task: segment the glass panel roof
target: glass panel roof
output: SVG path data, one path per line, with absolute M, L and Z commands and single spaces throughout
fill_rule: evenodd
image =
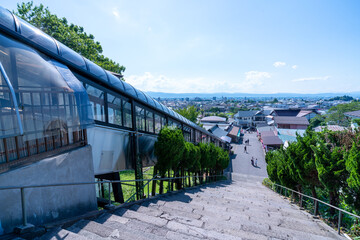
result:
M 0 7 L 0 25 L 4 26 L 9 29 L 13 31 L 15 31 L 15 23 L 14 19 L 12 15 L 7 9 Z
M 125 92 L 125 89 L 123 84 L 121 80 L 112 74 L 108 71 L 106 71 L 110 84 L 110 85 L 114 86 L 117 90 L 119 90 L 123 92 Z
M 154 107 L 158 109 L 158 106 L 156 104 L 154 99 L 152 98 L 147 94 L 143 92 L 146 97 L 147 97 L 148 101 L 149 104 Z
M 97 77 L 98 79 L 107 84 L 109 84 L 106 73 L 105 73 L 104 69 L 100 67 L 94 63 L 89 60 L 85 58 L 84 58 L 89 69 L 90 73 L 91 73 Z
M 174 117 L 176 118 L 175 112 L 173 110 L 169 109 L 169 114 Z
M 157 108 L 161 110 L 162 110 L 162 108 L 160 104 L 160 103 L 155 100 L 154 101 L 154 102 Z
M 137 98 L 137 94 L 134 88 L 135 87 L 133 87 L 129 84 L 127 82 L 123 81 L 122 83 L 123 83 L 125 90 L 125 92 Z
M 170 110 L 165 106 L 161 103 L 160 104 L 162 107 L 164 112 L 168 113 L 169 114 L 170 114 Z
M 85 62 L 82 56 L 77 53 L 68 47 L 61 43 L 62 42 L 57 41 L 58 44 L 60 48 L 60 55 L 65 59 L 70 62 L 86 71 L 87 71 L 87 66 L 86 68 Z
M 135 89 L 137 93 L 139 99 L 145 102 L 146 104 L 148 101 L 146 97 L 143 92 L 137 89 Z
M 18 20 L 21 24 L 21 35 L 38 45 L 42 47 L 55 54 L 58 54 L 57 44 L 56 46 L 54 39 L 37 28 L 36 28 L 23 20 L 24 19 L 18 18 Z

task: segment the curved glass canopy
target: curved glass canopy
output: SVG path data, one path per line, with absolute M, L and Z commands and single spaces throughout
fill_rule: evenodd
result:
M 81 129 L 88 125 L 93 123 L 92 114 L 89 108 L 90 104 L 84 88 L 82 84 L 72 73 L 66 66 L 55 61 L 25 45 L 0 34 L 0 61 L 15 93 L 20 115 L 25 140 L 33 140 L 53 136 L 61 132 L 68 132 L 68 129 Z M 14 118 L 15 110 L 14 102 L 9 99 L 9 91 L 4 86 L 0 92 L 0 100 L 2 103 L 0 106 L 0 125 L 6 127 L 1 129 L 0 134 L 0 139 L 9 135 L 8 127 L 15 128 L 16 121 L 7 121 L 8 118 Z
M 183 117 L 173 111 L 142 92 L 139 91 L 129 84 L 120 80 L 94 63 L 84 58 L 79 54 L 63 44 L 49 36 L 40 30 L 13 15 L 10 11 L 0 7 L 0 29 L 6 29 L 20 35 L 30 42 L 39 47 L 39 50 L 46 50 L 49 54 L 49 55 L 61 60 L 72 67 L 74 67 L 94 76 L 101 81 L 113 87 L 118 90 L 126 93 L 139 100 L 148 104 L 153 107 L 154 107 L 178 120 L 186 123 L 199 130 L 208 134 L 213 135 L 205 130 Z M 51 84 L 63 84 L 64 82 L 61 76 L 62 81 L 56 81 L 55 79 L 58 74 L 53 75 L 54 82 Z M 19 24 L 17 28 L 15 18 Z M 40 80 L 35 79 L 34 84 Z M 39 69 L 40 72 L 45 70 L 43 69 Z M 70 87 L 68 85 L 65 89 Z M 51 68 L 45 68 L 49 70 Z

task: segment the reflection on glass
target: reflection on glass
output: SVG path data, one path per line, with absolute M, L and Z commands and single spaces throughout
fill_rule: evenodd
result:
M 122 126 L 122 100 L 110 94 L 107 94 L 108 108 L 108 119 L 109 123 L 117 125 Z

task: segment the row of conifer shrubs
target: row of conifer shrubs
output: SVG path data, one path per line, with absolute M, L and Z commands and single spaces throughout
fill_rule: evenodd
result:
M 228 151 L 216 146 L 212 143 L 200 143 L 194 144 L 190 142 L 186 142 L 180 129 L 171 127 L 165 127 L 160 132 L 156 143 L 155 144 L 155 154 L 157 158 L 157 162 L 154 168 L 154 177 L 157 175 L 162 178 L 169 177 L 173 177 L 196 176 L 187 178 L 186 181 L 182 179 L 175 179 L 174 181 L 170 181 L 169 187 L 171 191 L 174 190 L 174 184 L 177 189 L 182 189 L 188 180 L 188 186 L 191 186 L 192 180 L 195 185 L 204 181 L 212 180 L 216 180 L 216 178 L 210 176 L 220 175 L 230 162 Z M 159 193 L 162 194 L 164 192 L 163 181 L 159 181 Z M 152 186 L 152 195 L 155 195 L 156 187 L 156 180 Z
M 346 210 L 355 214 L 360 215 L 360 131 L 331 131 L 315 132 L 308 129 L 303 136 L 297 136 L 297 142 L 292 142 L 287 148 L 281 149 L 267 153 L 266 158 L 268 175 L 271 181 L 314 197 Z M 335 223 L 338 217 L 338 213 L 335 209 L 324 206 L 319 206 L 317 201 L 317 210 L 316 215 L 319 214 L 330 221 Z M 356 235 L 360 235 L 360 227 L 352 217 L 348 216 L 343 216 L 343 224 Z M 304 203 L 314 208 L 313 201 L 308 200 Z

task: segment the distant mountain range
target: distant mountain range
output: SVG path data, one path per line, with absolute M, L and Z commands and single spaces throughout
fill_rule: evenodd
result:
M 360 97 L 360 92 L 342 93 L 323 93 L 311 94 L 289 93 L 279 93 L 265 94 L 243 93 L 175 93 L 153 92 L 147 92 L 151 97 L 156 98 L 188 98 L 192 99 L 196 97 L 206 99 L 210 99 L 214 97 L 219 98 L 223 97 L 232 98 L 276 98 L 297 98 L 295 97 L 302 98 L 329 98 L 337 96 L 341 96 L 346 95 L 354 97 Z

